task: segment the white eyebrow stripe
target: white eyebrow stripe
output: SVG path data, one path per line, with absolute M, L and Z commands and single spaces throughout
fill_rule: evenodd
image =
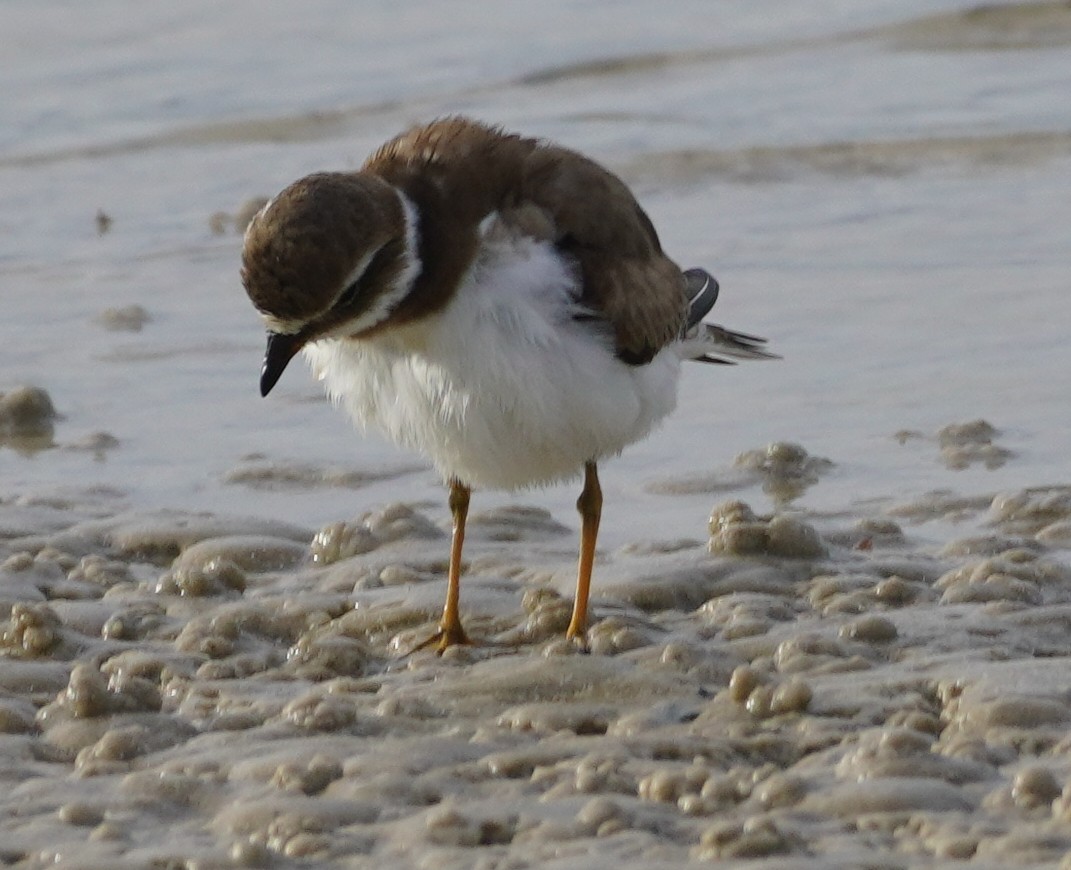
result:
M 373 327 L 385 320 L 409 293 L 423 267 L 419 255 L 418 213 L 416 208 L 401 192 L 396 191 L 404 213 L 405 235 L 404 264 L 394 285 L 382 289 L 372 304 L 354 320 L 347 321 L 331 333 L 353 335 Z M 346 279 L 340 294 L 362 276 L 372 258 L 382 249 L 382 245 L 363 257 Z
M 355 266 L 342 282 L 340 291 L 335 300 L 337 302 L 353 284 L 357 282 L 367 269 L 374 256 L 382 249 L 383 245 L 381 245 L 368 251 L 358 262 Z

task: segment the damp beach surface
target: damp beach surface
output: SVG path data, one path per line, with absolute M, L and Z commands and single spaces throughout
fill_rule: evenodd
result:
M 939 867 L 1071 866 L 1071 287 L 1071 9 L 1064 3 L 674 4 L 458 4 L 447 21 L 428 4 L 383 8 L 324 1 L 297 7 L 192 2 L 172 11 L 9 3 L 0 10 L 9 56 L 0 74 L 0 282 L 0 865 L 20 867 Z M 432 631 L 444 593 L 449 519 L 442 487 L 424 462 L 351 430 L 298 365 L 265 402 L 256 393 L 263 334 L 237 278 L 241 230 L 258 203 L 304 172 L 357 167 L 371 148 L 414 121 L 459 111 L 562 142 L 597 157 L 631 183 L 675 259 L 709 268 L 723 284 L 714 320 L 770 339 L 782 362 L 686 369 L 677 412 L 657 433 L 601 468 L 606 501 L 595 578 L 589 656 L 564 644 L 575 567 L 577 483 L 529 493 L 474 493 L 461 609 L 480 646 L 406 655 Z

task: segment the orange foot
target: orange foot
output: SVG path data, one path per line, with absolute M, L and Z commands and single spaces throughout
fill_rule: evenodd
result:
M 473 641 L 468 637 L 460 623 L 460 622 L 448 624 L 440 623 L 440 627 L 435 633 L 412 648 L 406 655 L 410 655 L 433 646 L 438 655 L 442 655 L 449 647 L 457 645 L 474 645 Z
M 570 628 L 566 634 L 566 640 L 574 646 L 579 651 L 583 653 L 590 653 L 590 647 L 588 642 L 587 631 L 575 631 Z

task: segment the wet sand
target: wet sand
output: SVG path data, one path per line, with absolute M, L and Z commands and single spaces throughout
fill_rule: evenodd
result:
M 468 629 L 484 643 L 436 655 L 406 652 L 433 630 L 444 588 L 445 512 L 396 504 L 316 531 L 276 522 L 180 512 L 107 515 L 100 505 L 13 499 L 0 504 L 0 586 L 5 613 L 0 664 L 0 726 L 4 763 L 0 857 L 11 866 L 157 866 L 670 867 L 714 859 L 765 867 L 909 867 L 972 859 L 972 866 L 1071 866 L 1061 858 L 1071 847 L 1071 706 L 1066 664 L 1071 653 L 1071 486 L 965 499 L 938 492 L 867 515 L 816 516 L 791 507 L 793 496 L 830 467 L 790 444 L 745 453 L 720 482 L 730 492 L 747 474 L 761 474 L 787 508 L 768 518 L 724 497 L 712 509 L 709 539 L 666 541 L 599 554 L 590 654 L 579 654 L 561 638 L 570 609 L 572 519 L 521 506 L 472 516 L 463 600 Z M 919 543 L 919 530 L 939 520 L 954 521 L 962 534 L 937 549 Z
M 317 14 L 187 8 L 173 20 L 148 16 L 113 34 L 108 9 L 70 23 L 71 48 L 57 53 L 51 23 L 28 6 L 8 9 L 22 79 L 4 82 L 0 198 L 12 249 L 0 252 L 5 305 L 0 334 L 0 865 L 24 868 L 398 867 L 433 868 L 800 868 L 1071 867 L 1071 516 L 1067 320 L 1071 12 L 1066 3 L 858 5 L 734 7 L 711 24 L 709 4 L 682 4 L 679 20 L 630 3 L 610 22 L 593 5 L 496 18 L 474 3 L 429 36 L 420 15 L 402 26 L 323 0 Z M 604 160 L 635 186 L 674 253 L 711 266 L 724 284 L 716 313 L 731 325 L 768 336 L 784 362 L 684 375 L 678 414 L 649 439 L 608 464 L 588 655 L 564 643 L 576 558 L 575 487 L 473 498 L 461 609 L 478 647 L 409 654 L 433 629 L 444 595 L 449 522 L 444 493 L 423 462 L 354 435 L 299 369 L 264 403 L 255 394 L 262 334 L 236 280 L 240 232 L 256 202 L 307 170 L 352 167 L 368 149 L 413 120 L 459 110 L 565 141 Z M 319 51 L 295 60 L 287 52 L 310 41 Z

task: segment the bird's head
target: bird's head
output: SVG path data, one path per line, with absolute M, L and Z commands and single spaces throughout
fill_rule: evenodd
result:
M 323 338 L 357 336 L 385 320 L 409 288 L 416 255 L 412 248 L 412 228 L 405 203 L 396 190 L 381 178 L 365 173 L 316 173 L 291 184 L 264 206 L 247 227 L 242 254 L 241 280 L 250 299 L 262 315 L 268 330 L 268 342 L 260 384 L 262 396 L 270 391 L 293 356 L 306 344 Z

